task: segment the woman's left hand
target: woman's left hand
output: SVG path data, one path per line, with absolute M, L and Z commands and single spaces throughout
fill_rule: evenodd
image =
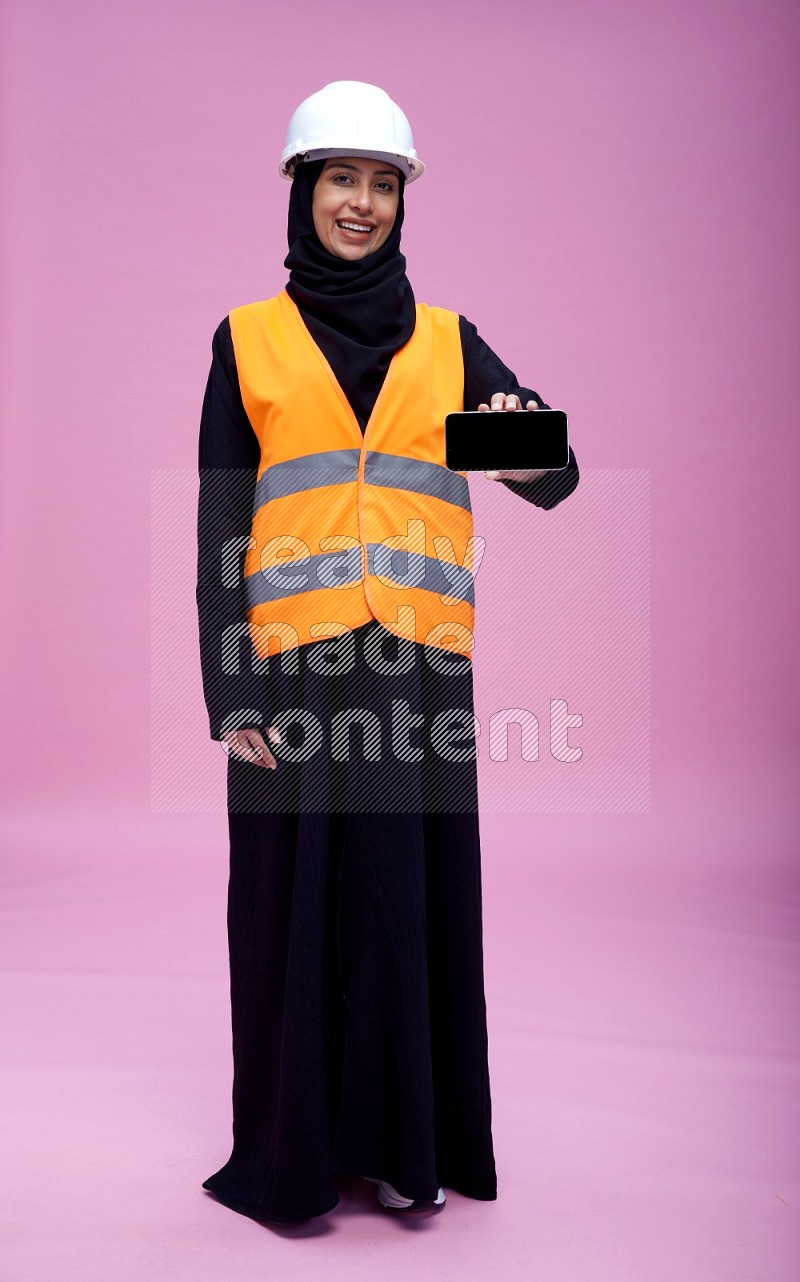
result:
M 485 476 L 490 480 L 507 479 L 525 482 L 529 482 L 547 475 L 549 468 L 538 470 L 494 470 L 485 472 Z M 483 403 L 478 406 L 479 411 L 485 412 L 494 411 L 519 411 L 523 409 L 519 396 L 512 394 L 495 393 L 491 398 L 491 405 Z M 527 411 L 536 411 L 539 407 L 535 400 L 528 400 L 526 407 Z

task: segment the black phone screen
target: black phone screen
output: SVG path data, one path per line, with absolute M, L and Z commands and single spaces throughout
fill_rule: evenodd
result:
M 569 463 L 568 427 L 566 412 L 555 409 L 540 409 L 535 411 L 470 411 L 449 413 L 445 419 L 446 466 L 456 471 L 564 469 Z

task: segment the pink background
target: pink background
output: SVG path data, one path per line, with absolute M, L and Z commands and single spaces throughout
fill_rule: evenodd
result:
M 604 1282 L 794 1278 L 797 1253 L 797 564 L 798 23 L 790 5 L 745 3 L 408 4 L 399 9 L 323 4 L 51 4 L 5 4 L 2 73 L 3 259 L 2 674 L 7 743 L 3 830 L 3 992 L 12 1030 L 0 1063 L 9 1132 L 3 1142 L 9 1279 L 286 1277 L 487 1276 Z M 305 95 L 338 77 L 378 82 L 407 110 L 427 173 L 407 191 L 403 245 L 416 298 L 462 311 L 524 382 L 567 411 L 582 482 L 560 509 L 542 513 L 477 475 L 471 483 L 477 526 L 489 550 L 478 580 L 477 714 L 517 702 L 543 716 L 552 697 L 585 715 L 569 741 L 596 749 L 555 789 L 547 759 L 523 777 L 521 814 L 482 765 L 486 970 L 499 1201 L 481 1205 L 450 1193 L 444 1213 L 412 1230 L 373 1209 L 374 1192 L 352 1183 L 336 1211 L 301 1230 L 267 1230 L 217 1205 L 199 1186 L 229 1155 L 230 1062 L 224 905 L 227 851 L 223 755 L 208 738 L 195 645 L 192 508 L 199 415 L 214 329 L 229 309 L 282 288 L 288 185 L 276 175 L 288 115 Z M 173 594 L 153 575 L 149 543 L 163 538 L 164 507 L 152 503 L 162 477 L 175 477 Z M 154 644 L 168 610 L 187 646 L 166 703 Z M 531 566 L 531 597 L 515 603 L 502 567 L 520 551 Z M 163 744 L 181 765 L 163 789 Z M 532 641 L 515 663 L 513 628 Z

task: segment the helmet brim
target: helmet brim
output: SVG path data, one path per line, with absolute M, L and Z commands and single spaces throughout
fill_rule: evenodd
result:
M 424 163 L 415 156 L 397 154 L 384 151 L 339 146 L 331 147 L 314 148 L 282 158 L 279 167 L 279 174 L 290 181 L 298 164 L 307 161 L 318 159 L 351 156 L 382 160 L 393 165 L 404 173 L 406 186 L 421 176 L 425 169 Z

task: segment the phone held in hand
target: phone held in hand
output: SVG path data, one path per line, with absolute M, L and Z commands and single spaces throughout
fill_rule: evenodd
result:
M 539 409 L 535 411 L 465 411 L 448 413 L 445 418 L 446 467 L 458 471 L 521 470 L 562 470 L 569 465 L 568 426 L 566 412 L 556 409 Z

